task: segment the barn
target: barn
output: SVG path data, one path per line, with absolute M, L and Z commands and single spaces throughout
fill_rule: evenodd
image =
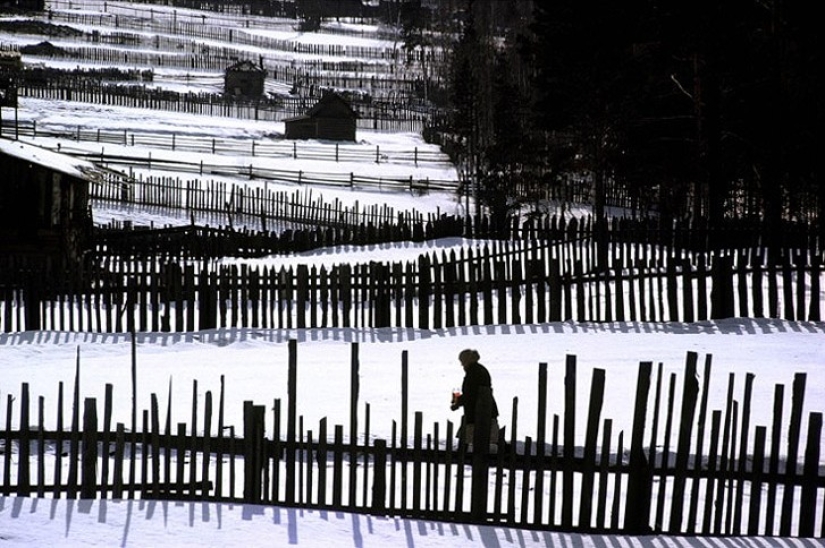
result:
M 73 268 L 81 264 L 92 226 L 92 220 L 89 205 L 89 189 L 93 182 L 102 180 L 103 172 L 92 163 L 22 142 L 0 138 L 0 201 L 0 267 L 13 263 L 40 267 Z
M 224 93 L 228 95 L 248 97 L 261 97 L 264 93 L 264 85 L 267 72 L 263 67 L 247 60 L 243 60 L 232 65 L 225 70 L 224 85 Z
M 356 134 L 357 114 L 348 101 L 336 93 L 328 92 L 304 115 L 285 120 L 285 138 L 290 139 L 312 139 L 346 141 L 356 141 Z

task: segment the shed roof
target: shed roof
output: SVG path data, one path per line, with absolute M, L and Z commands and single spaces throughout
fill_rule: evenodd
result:
M 76 158 L 69 155 L 52 151 L 48 149 L 17 140 L 12 140 L 5 138 L 0 138 L 0 154 L 9 156 L 36 164 L 60 173 L 88 181 L 93 182 L 102 180 L 105 170 L 88 161 Z
M 312 107 L 307 111 L 304 115 L 286 119 L 285 122 L 319 117 L 331 114 L 343 114 L 354 119 L 358 117 L 357 113 L 352 107 L 349 102 L 337 93 L 331 92 L 326 94 Z
M 264 73 L 267 71 L 261 67 L 253 62 L 249 60 L 243 60 L 235 63 L 229 66 L 226 70 L 228 72 L 247 72 Z

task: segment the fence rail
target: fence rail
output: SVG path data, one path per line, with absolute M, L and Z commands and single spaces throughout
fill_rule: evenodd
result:
M 289 342 L 288 394 L 265 406 L 247 400 L 243 405 L 243 425 L 226 425 L 223 377 L 217 402 L 210 390 L 202 397 L 194 380 L 191 424 L 171 422 L 171 389 L 164 422 L 158 396 L 152 393 L 150 409 L 133 409 L 131 428 L 113 416 L 114 388 L 107 384 L 102 413 L 95 398 L 79 399 L 79 359 L 70 418 L 64 418 L 63 384 L 58 385 L 57 430 L 46 429 L 42 395 L 33 416 L 28 383 L 23 384 L 18 398 L 8 393 L 0 457 L 0 493 L 6 495 L 99 498 L 147 498 L 228 501 L 295 506 L 557 530 L 589 532 L 824 537 L 825 526 L 820 515 L 825 497 L 825 478 L 821 470 L 822 412 L 802 413 L 807 375 L 797 372 L 792 385 L 786 452 L 780 451 L 785 406 L 784 385 L 775 386 L 773 424 L 751 426 L 751 396 L 755 375 L 746 375 L 743 401 L 734 400 L 734 376 L 730 374 L 725 409 L 708 409 L 712 357 L 706 356 L 703 387 L 699 387 L 698 354 L 688 352 L 680 396 L 676 396 L 676 374 L 671 374 L 666 396 L 661 364 L 655 374 L 651 362 L 639 363 L 633 419 L 627 430 L 602 413 L 606 371 L 594 368 L 589 390 L 586 433 L 576 432 L 576 356 L 566 356 L 564 413 L 551 413 L 544 398 L 539 398 L 539 425 L 534 438 L 517 439 L 518 398 L 513 399 L 510 438 L 492 455 L 483 444 L 454 443 L 455 425 L 449 421 L 426 426 L 419 411 L 410 417 L 403 403 L 401 419 L 392 421 L 391 437 L 375 436 L 369 403 L 358 401 L 358 389 L 351 390 L 349 431 L 322 418 L 316 430 L 305 426 L 296 398 L 297 342 Z M 538 364 L 539 395 L 548 391 L 547 364 Z M 359 378 L 358 344 L 354 342 L 351 357 L 352 379 Z M 681 414 L 659 412 L 677 397 L 683 402 Z M 408 374 L 406 350 L 402 356 L 402 379 Z M 401 402 L 409 398 L 407 384 L 402 381 Z

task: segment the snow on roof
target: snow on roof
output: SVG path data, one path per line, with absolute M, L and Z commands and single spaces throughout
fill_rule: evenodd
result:
M 0 153 L 37 164 L 58 172 L 74 177 L 89 181 L 97 181 L 102 177 L 103 171 L 91 162 L 53 151 L 17 140 L 12 140 L 5 138 L 0 138 Z

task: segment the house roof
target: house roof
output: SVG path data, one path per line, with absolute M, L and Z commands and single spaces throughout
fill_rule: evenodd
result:
M 284 122 L 303 120 L 333 114 L 343 114 L 348 117 L 357 118 L 358 114 L 352 107 L 349 102 L 337 93 L 327 93 L 313 106 L 303 115 L 285 119 Z
M 105 170 L 88 161 L 76 158 L 69 155 L 52 151 L 48 149 L 30 144 L 17 140 L 12 140 L 5 138 L 0 138 L 0 155 L 5 155 L 36 164 L 57 172 L 73 177 L 92 182 L 101 181 L 103 177 Z
M 227 68 L 226 71 L 239 72 L 250 72 L 263 73 L 267 72 L 263 68 L 251 61 L 247 60 L 243 60 L 235 63 Z

